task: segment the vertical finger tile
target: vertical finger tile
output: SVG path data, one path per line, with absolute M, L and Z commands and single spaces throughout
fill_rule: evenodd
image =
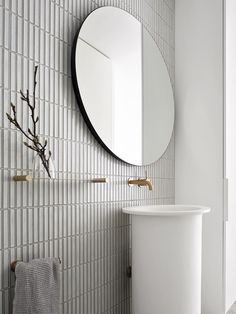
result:
M 174 202 L 174 139 L 160 160 L 145 168 L 154 184 L 154 189 L 152 193 L 144 189 L 129 188 L 126 183 L 129 177 L 144 176 L 144 168 L 127 165 L 109 155 L 95 140 L 88 129 L 78 109 L 71 82 L 70 57 L 73 37 L 86 16 L 94 9 L 104 5 L 116 6 L 126 10 L 142 22 L 155 40 L 166 62 L 174 87 L 174 0 L 120 0 L 75 0 L 65 1 L 61 0 L 21 1 L 6 0 L 0 2 L 0 60 L 4 68 L 0 75 L 0 96 L 2 100 L 0 128 L 0 142 L 2 149 L 0 153 L 1 182 L 0 193 L 0 312 L 10 314 L 12 307 L 12 280 L 9 274 L 9 263 L 12 258 L 28 260 L 32 258 L 51 256 L 60 256 L 62 260 L 61 282 L 62 286 L 62 314 L 68 313 L 72 314 L 131 313 L 130 293 L 130 283 L 125 274 L 125 269 L 131 262 L 131 219 L 122 213 L 122 207 L 137 204 L 157 204 Z M 40 137 L 48 139 L 55 163 L 57 175 L 61 179 L 51 183 L 44 181 L 29 183 L 10 183 L 9 178 L 16 173 L 28 171 L 31 166 L 33 154 L 22 145 L 24 138 L 5 118 L 5 112 L 9 111 L 10 100 L 16 103 L 19 119 L 27 128 L 30 123 L 27 107 L 21 104 L 19 90 L 29 88 L 32 97 L 32 71 L 35 64 L 39 65 L 37 99 L 40 120 L 39 127 Z M 109 177 L 109 184 L 93 185 L 89 182 L 92 177 Z

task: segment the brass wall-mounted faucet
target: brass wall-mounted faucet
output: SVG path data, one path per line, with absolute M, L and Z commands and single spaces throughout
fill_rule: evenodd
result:
M 130 178 L 128 180 L 128 185 L 131 186 L 136 185 L 140 187 L 143 186 L 148 186 L 149 190 L 151 191 L 153 188 L 151 180 L 148 178 L 147 177 L 147 171 L 146 174 L 146 178 L 140 178 L 136 179 Z

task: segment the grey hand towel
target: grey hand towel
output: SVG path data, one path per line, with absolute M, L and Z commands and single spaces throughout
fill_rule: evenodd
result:
M 17 263 L 15 271 L 16 279 L 15 292 L 15 296 L 13 306 L 13 314 L 59 314 L 59 260 L 55 258 L 47 258 L 43 259 L 34 259 L 28 263 L 20 262 Z

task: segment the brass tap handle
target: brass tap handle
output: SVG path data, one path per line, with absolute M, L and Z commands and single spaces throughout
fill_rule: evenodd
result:
M 147 178 L 145 179 L 135 179 L 129 178 L 128 181 L 128 185 L 131 186 L 135 185 L 139 187 L 143 186 L 147 186 L 149 189 L 150 190 L 154 189 L 153 188 L 151 180 Z

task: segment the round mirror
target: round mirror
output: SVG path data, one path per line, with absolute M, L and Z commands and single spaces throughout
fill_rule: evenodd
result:
M 149 164 L 159 159 L 166 149 L 172 135 L 174 120 L 174 103 L 172 87 L 167 69 L 161 54 L 155 42 L 139 21 L 125 11 L 114 7 L 102 7 L 92 12 L 83 23 L 74 41 L 72 61 L 72 71 L 73 83 L 77 99 L 82 113 L 91 131 L 103 146 L 116 157 L 128 163 L 141 166 Z

